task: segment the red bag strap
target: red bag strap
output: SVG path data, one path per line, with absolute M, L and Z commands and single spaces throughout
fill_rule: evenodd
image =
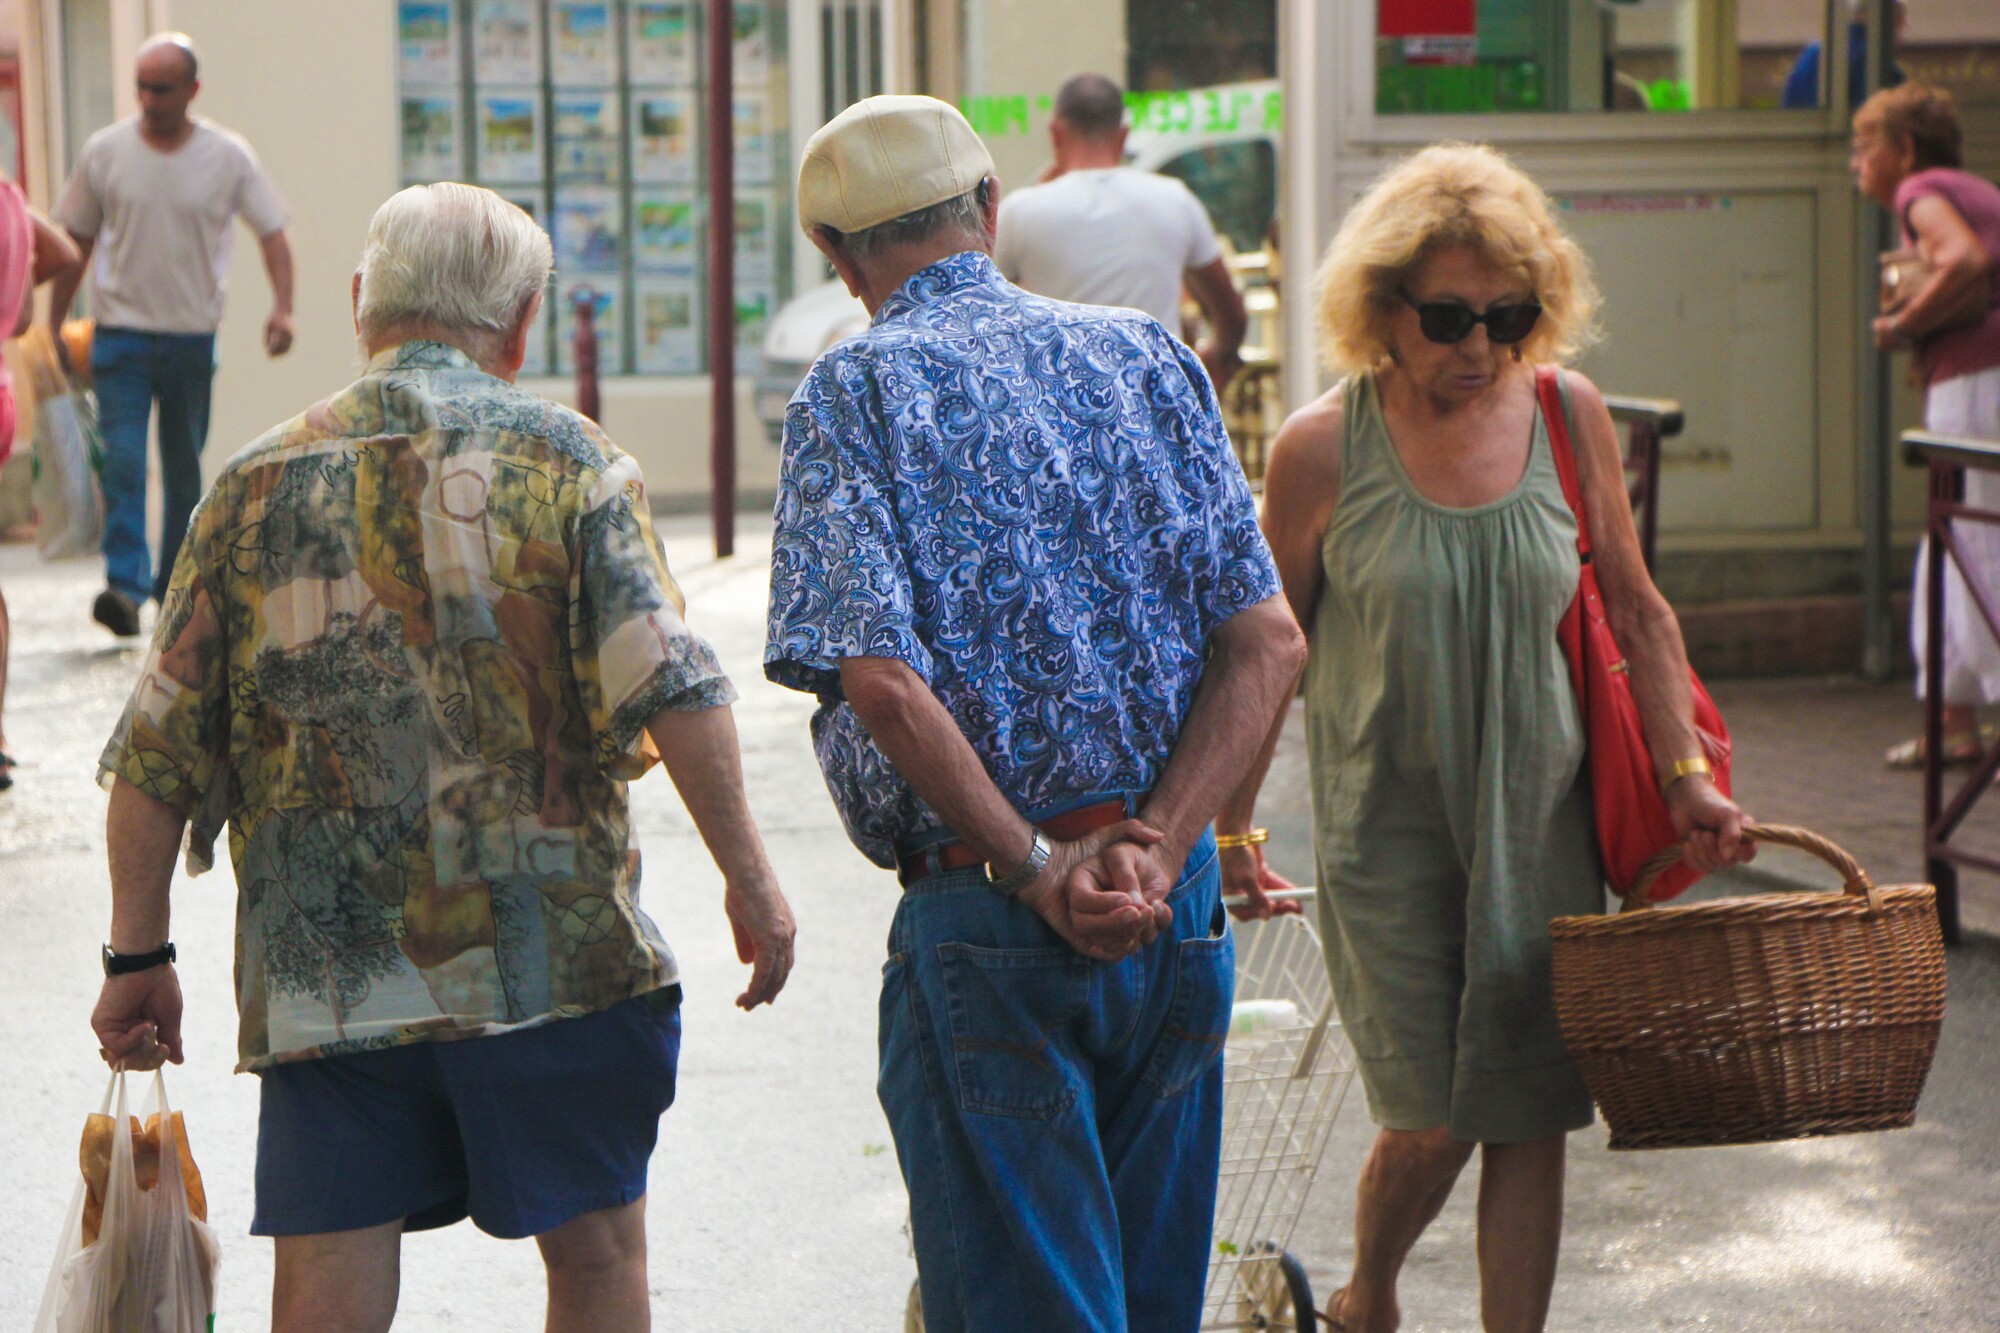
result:
M 1588 562 L 1591 552 L 1588 523 L 1568 427 L 1567 413 L 1560 386 L 1561 368 L 1555 365 L 1545 364 L 1536 368 L 1537 392 L 1551 447 L 1551 451 L 1565 498 L 1574 515 L 1577 528 L 1577 548 L 1580 556 Z

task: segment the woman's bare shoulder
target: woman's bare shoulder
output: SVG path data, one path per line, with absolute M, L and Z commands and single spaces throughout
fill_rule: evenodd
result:
M 1342 382 L 1291 414 L 1283 423 L 1273 442 L 1269 471 L 1293 482 L 1334 481 L 1338 479 L 1344 421 L 1345 386 Z

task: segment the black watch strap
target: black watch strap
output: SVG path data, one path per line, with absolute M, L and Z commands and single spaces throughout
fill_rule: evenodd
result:
M 114 952 L 108 943 L 103 946 L 102 957 L 105 976 L 114 976 L 147 970 L 175 962 L 177 957 L 175 946 L 170 941 L 150 952 L 134 954 L 121 954 Z

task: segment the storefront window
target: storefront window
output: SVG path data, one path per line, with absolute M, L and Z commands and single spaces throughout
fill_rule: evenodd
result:
M 568 373 L 576 301 L 591 300 L 604 374 L 694 374 L 703 369 L 705 169 L 702 157 L 702 20 L 707 7 L 690 0 L 400 0 L 402 175 L 405 185 L 459 179 L 493 188 L 550 228 L 558 272 L 544 344 L 532 350 L 527 373 Z M 787 293 L 790 246 L 784 8 L 782 0 L 740 0 L 734 7 L 736 301 L 739 350 L 754 357 L 769 316 Z
M 1377 110 L 1384 113 L 1603 111 L 1669 113 L 1716 110 L 1815 108 L 1825 105 L 1823 39 L 1829 28 L 1829 0 L 1467 0 L 1378 0 L 1376 30 Z
M 1898 7 L 1896 65 L 1907 78 L 1949 88 L 1962 108 L 2000 105 L 2000 4 L 1955 2 L 1951 0 L 1916 0 L 1913 5 Z

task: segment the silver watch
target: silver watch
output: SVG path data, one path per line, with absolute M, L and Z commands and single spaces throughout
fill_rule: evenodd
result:
M 1049 841 L 1040 829 L 1033 829 L 1033 838 L 1030 851 L 1024 862 L 1011 873 L 1002 875 L 993 862 L 987 862 L 986 869 L 993 891 L 1010 899 L 1036 880 L 1049 862 L 1052 850 Z

